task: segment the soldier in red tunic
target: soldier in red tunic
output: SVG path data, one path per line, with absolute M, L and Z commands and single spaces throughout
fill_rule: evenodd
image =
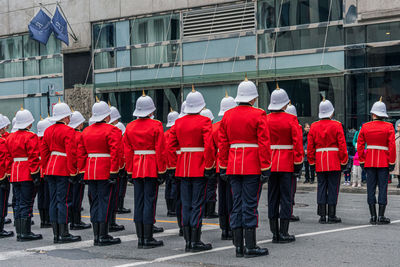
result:
M 207 179 L 213 175 L 213 170 L 215 162 L 215 150 L 212 144 L 212 125 L 210 119 L 200 115 L 201 110 L 205 107 L 205 100 L 200 92 L 195 91 L 193 87 L 186 99 L 186 104 L 183 111 L 187 114 L 181 118 L 176 120 L 175 127 L 171 128 L 169 146 L 169 153 L 180 151 L 177 160 L 175 176 L 181 180 L 182 220 L 184 238 L 186 242 L 185 251 L 197 252 L 212 249 L 211 244 L 204 244 L 201 240 L 201 234 L 202 220 L 204 213 L 206 195 Z
M 138 248 L 153 248 L 163 246 L 163 241 L 159 241 L 153 238 L 153 226 L 155 219 L 157 202 L 158 186 L 164 182 L 167 168 L 165 157 L 165 138 L 161 121 L 151 119 L 156 109 L 152 99 L 143 92 L 143 96 L 138 99 L 136 103 L 136 108 L 132 116 L 139 117 L 127 125 L 124 137 L 125 153 L 127 172 L 132 177 L 134 184 L 134 218 L 138 240 Z
M 348 160 L 347 147 L 342 125 L 339 121 L 332 120 L 334 113 L 334 109 L 332 103 L 328 100 L 324 100 L 320 103 L 319 110 L 319 116 L 320 120 L 312 124 L 308 136 L 307 157 L 311 168 L 317 172 L 318 186 L 317 201 L 318 207 L 319 223 L 323 224 L 327 223 L 340 223 L 341 219 L 336 216 L 336 207 L 338 199 L 341 175 L 341 171 L 346 167 Z M 326 221 L 326 205 L 328 205 L 328 221 Z
M 246 76 L 246 80 L 239 84 L 236 99 L 238 106 L 230 109 L 225 112 L 219 127 L 219 138 L 218 142 L 219 152 L 220 178 L 225 181 L 229 181 L 231 186 L 233 198 L 233 207 L 230 216 L 230 226 L 233 232 L 233 239 L 236 250 L 236 257 L 245 257 L 247 258 L 268 255 L 268 249 L 256 246 L 256 229 L 258 226 L 258 203 L 262 189 L 262 185 L 268 181 L 271 171 L 271 159 L 270 140 L 266 114 L 264 110 L 253 107 L 258 97 L 257 88 L 253 82 L 248 81 Z
M 78 166 L 80 173 L 84 173 L 84 179 L 89 185 L 88 194 L 91 200 L 90 205 L 90 214 L 94 235 L 94 246 L 104 246 L 118 244 L 122 241 L 118 238 L 114 238 L 109 235 L 109 223 L 113 209 L 112 194 L 117 178 L 120 166 L 121 132 L 117 127 L 109 124 L 111 111 L 106 102 L 98 101 L 92 106 L 92 118 L 93 124 L 85 129 L 82 133 L 82 142 L 79 143 L 78 154 Z
M 30 111 L 21 109 L 16 115 L 16 121 L 14 127 L 18 130 L 11 135 L 6 139 L 7 151 L 7 173 L 11 173 L 10 181 L 13 186 L 13 195 L 15 195 L 15 203 L 14 212 L 15 224 L 17 235 L 17 241 L 28 241 L 42 239 L 42 235 L 31 233 L 31 222 L 34 200 L 36 192 L 35 188 L 40 182 L 39 141 L 37 135 L 29 131 L 34 121 L 33 117 Z
M 364 124 L 362 127 L 358 137 L 357 145 L 357 149 L 360 160 L 361 167 L 364 168 L 367 174 L 367 200 L 371 216 L 370 223 L 373 224 L 390 224 L 390 219 L 384 216 L 387 203 L 387 193 L 389 173 L 394 169 L 396 158 L 395 131 L 392 124 L 382 120 L 388 117 L 385 104 L 381 100 L 373 104 L 371 111 L 372 117 L 372 121 Z M 377 185 L 379 189 L 379 194 L 378 199 L 379 209 L 378 218 L 376 211 L 376 204 L 377 202 L 375 194 Z
M 295 237 L 288 234 L 289 224 L 292 212 L 293 191 L 295 185 L 294 176 L 301 172 L 303 161 L 303 151 L 302 136 L 300 136 L 298 128 L 298 121 L 295 116 L 285 112 L 290 101 L 285 90 L 281 89 L 277 86 L 276 90 L 272 91 L 270 104 L 268 108 L 271 112 L 267 117 L 267 120 L 270 136 L 272 155 L 272 173 L 268 185 L 268 215 L 270 222 L 270 228 L 273 235 L 273 243 L 286 243 L 295 241 Z

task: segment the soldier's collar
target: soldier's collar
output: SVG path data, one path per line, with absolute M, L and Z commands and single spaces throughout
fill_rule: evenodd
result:
M 57 121 L 56 124 L 62 124 L 66 125 L 66 123 L 62 121 Z
M 253 106 L 249 103 L 245 103 L 241 102 L 237 105 L 242 106 Z
M 279 113 L 286 112 L 284 110 L 270 110 L 271 113 Z

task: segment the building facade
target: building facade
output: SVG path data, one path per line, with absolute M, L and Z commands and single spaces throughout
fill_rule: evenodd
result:
M 301 123 L 317 121 L 318 103 L 324 97 L 332 101 L 336 109 L 335 118 L 344 123 L 347 136 L 350 140 L 355 129 L 368 120 L 370 106 L 382 96 L 387 105 L 392 120 L 400 119 L 400 30 L 400 1 L 368 0 L 257 0 L 250 1 L 196 0 L 149 0 L 145 1 L 69 0 L 60 3 L 78 39 L 67 47 L 52 36 L 48 44 L 44 47 L 29 39 L 27 28 L 29 21 L 39 9 L 39 1 L 52 13 L 55 8 L 54 1 L 23 0 L 19 1 L 3 0 L 0 5 L 0 35 L 0 112 L 12 117 L 21 104 L 33 111 L 36 118 L 47 115 L 56 99 L 77 84 L 89 85 L 100 98 L 109 101 L 120 109 L 123 123 L 131 121 L 136 100 L 144 90 L 154 99 L 157 107 L 156 118 L 164 122 L 171 106 L 176 111 L 193 84 L 205 97 L 207 107 L 217 114 L 220 101 L 227 91 L 229 95 L 235 96 L 238 83 L 244 79 L 245 74 L 258 85 L 260 95 L 257 106 L 266 109 L 270 94 L 278 85 L 287 91 L 297 109 Z

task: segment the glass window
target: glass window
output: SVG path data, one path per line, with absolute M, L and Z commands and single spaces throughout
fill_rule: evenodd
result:
M 39 42 L 36 41 L 30 38 L 29 35 L 24 35 L 23 37 L 24 57 L 34 57 L 39 55 Z M 37 60 L 26 60 L 28 61 L 24 61 L 23 66 L 24 64 L 24 76 L 28 76 L 39 75 L 39 61 Z
M 346 123 L 348 131 L 347 132 L 347 140 L 352 140 L 354 134 L 356 130 L 358 130 L 360 126 L 368 120 L 368 115 L 369 109 L 367 104 L 366 83 L 366 74 L 353 74 L 345 76 L 347 93 L 346 102 L 346 117 L 347 121 Z
M 22 36 L 19 36 L 15 37 L 11 37 L 0 39 L 0 60 L 15 59 L 23 58 L 23 49 Z
M 275 28 L 276 24 L 275 23 L 275 0 L 265 0 L 261 1 L 258 1 L 257 14 L 257 24 L 258 29 L 262 29 Z
M 368 47 L 367 50 L 367 57 L 368 67 L 390 66 L 396 65 L 400 65 L 400 45 L 395 45 L 397 46 L 377 47 Z
M 47 74 L 58 73 L 62 73 L 62 58 L 60 57 L 55 57 L 53 58 L 41 59 L 40 62 L 40 74 Z
M 156 17 L 144 18 L 133 20 L 131 21 L 132 37 L 132 44 L 137 44 L 157 42 L 173 40 L 176 40 L 180 38 L 179 19 L 178 15 L 166 15 Z
M 132 65 L 136 66 L 138 65 L 142 65 L 157 64 L 171 62 L 179 61 L 180 59 L 179 44 L 170 44 L 172 45 L 158 46 L 153 47 L 133 48 L 131 54 L 132 60 Z
M 348 50 L 345 52 L 346 58 L 346 67 L 347 69 L 360 68 L 365 68 L 366 66 L 366 54 L 365 49 L 351 49 L 353 50 Z
M 116 42 L 115 41 L 115 23 L 103 23 L 101 24 L 95 24 L 93 27 L 93 45 L 94 49 L 107 48 L 111 47 L 115 47 Z
M 115 66 L 115 52 L 113 51 L 109 51 L 111 52 L 106 52 L 96 53 L 94 57 L 94 65 L 95 69 L 99 69 L 114 68 Z
M 346 44 L 360 44 L 365 43 L 365 26 L 360 26 L 358 27 L 354 27 L 346 28 L 345 33 L 346 31 Z
M 61 42 L 59 39 L 55 38 L 54 34 L 52 34 L 49 39 L 46 45 L 42 44 L 40 44 L 40 55 L 43 56 L 47 55 L 60 54 L 61 52 Z
M 400 26 L 400 22 L 394 22 L 390 23 L 380 24 L 368 25 L 367 28 L 367 42 L 376 42 L 385 41 L 400 40 L 400 32 L 399 30 Z

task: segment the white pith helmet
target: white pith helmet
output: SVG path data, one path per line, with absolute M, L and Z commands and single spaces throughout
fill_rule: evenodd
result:
M 133 111 L 133 116 L 138 117 L 146 117 L 148 116 L 156 110 L 156 108 L 152 99 L 150 96 L 145 95 L 144 90 L 142 96 L 138 98 L 136 102 L 136 106 L 134 112 Z
M 320 119 L 327 118 L 331 118 L 334 112 L 334 108 L 331 102 L 330 101 L 323 98 L 319 106 L 319 117 Z
M 15 119 L 16 119 L 15 124 L 14 126 L 16 130 L 20 129 L 24 129 L 26 128 L 34 122 L 34 119 L 30 111 L 21 107 L 21 111 L 20 109 L 16 114 Z
M 382 96 L 379 101 L 375 102 L 372 107 L 370 112 L 371 114 L 375 114 L 376 116 L 381 117 L 388 118 L 388 116 L 386 106 L 384 102 L 382 102 Z
M 8 117 L 4 115 L 2 115 L 4 120 L 5 120 L 6 124 L 6 127 L 10 125 L 11 123 Z
M 120 122 L 118 122 L 115 126 L 119 128 L 122 132 L 123 135 L 125 132 L 125 130 L 126 128 L 124 124 Z
M 50 119 L 51 121 L 56 122 L 65 118 L 71 116 L 72 113 L 70 107 L 65 103 L 61 102 L 60 97 L 59 100 L 57 104 L 53 107 L 53 115 Z
M 297 117 L 297 111 L 295 106 L 290 103 L 292 102 L 289 102 L 289 104 L 285 111 L 285 112 L 293 115 Z
M 227 91 L 225 92 L 225 96 L 221 101 L 220 106 L 220 110 L 218 114 L 218 116 L 223 116 L 226 111 L 237 106 L 237 105 L 234 98 L 228 95 Z
M 41 137 L 44 135 L 45 130 L 53 124 L 54 123 L 50 122 L 49 118 L 44 118 L 46 119 L 41 118 L 41 119 L 37 124 L 37 134 L 40 138 Z
M 103 101 L 99 101 L 99 100 L 96 96 L 96 103 L 93 105 L 92 110 L 92 117 L 90 118 L 92 121 L 94 123 L 103 121 L 105 118 L 111 114 L 111 112 L 110 108 L 107 103 Z
M 19 129 L 15 128 L 16 118 L 15 116 L 12 120 L 12 126 L 11 133 L 13 133 L 17 131 Z
M 172 107 L 171 110 L 167 117 L 167 122 L 166 127 L 172 127 L 175 123 L 176 119 L 180 118 L 179 117 L 179 113 L 175 111 L 172 110 Z
M 211 111 L 212 110 L 207 109 L 203 109 L 200 113 L 200 115 L 207 117 L 212 121 L 214 120 L 214 117 Z
M 186 105 L 186 101 L 184 101 L 181 106 L 181 111 L 179 115 L 179 118 L 181 118 L 185 116 L 186 115 L 187 115 L 184 111 Z
M 205 106 L 206 105 L 203 97 L 202 94 L 194 89 L 194 85 L 192 85 L 192 91 L 190 92 L 189 93 L 186 98 L 186 104 L 184 110 L 185 113 L 188 114 L 196 114 L 201 112 L 201 111 Z
M 283 108 L 290 102 L 289 98 L 285 90 L 279 87 L 278 82 L 275 90 L 271 93 L 270 102 L 269 107 L 268 105 L 268 110 L 275 111 L 281 110 Z
M 237 90 L 237 95 L 235 99 L 236 102 L 239 103 L 246 103 L 251 101 L 259 96 L 258 93 L 256 85 L 251 81 L 249 81 L 246 73 L 245 80 L 240 83 Z
M 2 129 L 6 127 L 7 125 L 7 121 L 5 120 L 5 116 L 4 116 L 0 114 L 0 129 Z
M 121 118 L 121 116 L 117 108 L 113 106 L 110 105 L 110 102 L 109 104 L 111 112 L 110 117 L 110 122 L 108 123 L 112 123 Z
M 73 111 L 71 117 L 69 125 L 71 127 L 74 129 L 80 125 L 85 122 L 85 119 L 82 114 L 78 111 Z

